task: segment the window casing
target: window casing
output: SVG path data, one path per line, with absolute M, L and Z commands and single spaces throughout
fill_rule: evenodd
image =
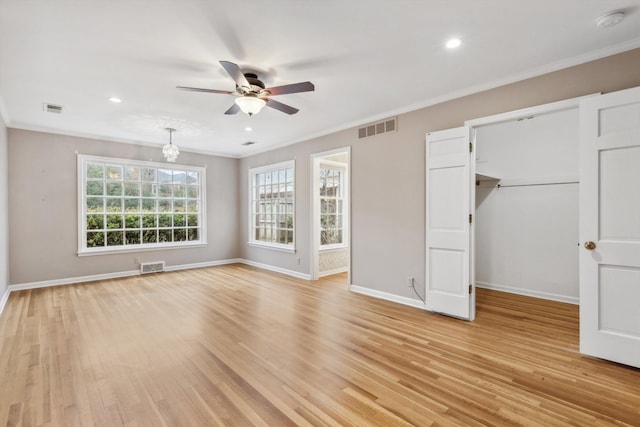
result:
M 346 178 L 346 168 L 342 164 L 327 161 L 320 164 L 319 190 L 320 206 L 320 250 L 346 247 L 347 225 L 347 215 L 345 215 L 346 205 L 345 182 Z
M 249 245 L 264 246 L 287 251 L 295 251 L 295 202 L 294 198 L 295 190 L 295 164 L 293 160 L 276 164 L 255 168 L 249 170 L 249 192 L 250 196 L 249 229 Z
M 78 207 L 79 221 L 78 254 L 83 255 L 152 249 L 173 248 L 206 244 L 205 169 L 201 167 L 129 160 L 94 156 L 78 155 Z

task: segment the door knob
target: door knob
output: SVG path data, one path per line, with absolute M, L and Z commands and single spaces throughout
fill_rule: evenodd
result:
M 584 247 L 588 250 L 593 250 L 597 247 L 596 246 L 595 242 L 591 241 L 587 241 L 586 243 L 585 241 Z

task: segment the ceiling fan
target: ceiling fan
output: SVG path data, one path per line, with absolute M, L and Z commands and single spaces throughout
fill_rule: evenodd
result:
M 220 61 L 220 63 L 235 82 L 236 86 L 235 91 L 230 91 L 200 88 L 177 86 L 177 89 L 200 92 L 223 94 L 230 94 L 236 96 L 235 103 L 224 113 L 228 115 L 235 114 L 242 111 L 250 116 L 259 112 L 265 105 L 290 115 L 297 113 L 298 109 L 271 99 L 272 96 L 302 92 L 315 91 L 315 86 L 310 81 L 280 86 L 266 88 L 263 82 L 259 80 L 256 74 L 247 72 L 243 73 L 237 64 L 227 61 Z

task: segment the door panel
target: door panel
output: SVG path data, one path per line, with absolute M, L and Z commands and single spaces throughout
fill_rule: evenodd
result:
M 426 174 L 426 286 L 425 309 L 473 321 L 475 304 L 474 295 L 469 293 L 470 279 L 470 251 L 471 233 L 469 221 L 470 207 L 470 193 L 472 168 L 469 147 L 469 129 L 464 127 L 427 134 L 426 142 L 427 169 Z
M 584 245 L 580 253 L 580 351 L 586 354 L 634 366 L 640 368 L 640 311 L 636 308 L 640 297 L 640 97 L 640 87 L 583 100 L 580 107 L 580 234 L 582 242 L 594 242 L 596 247 L 588 251 Z

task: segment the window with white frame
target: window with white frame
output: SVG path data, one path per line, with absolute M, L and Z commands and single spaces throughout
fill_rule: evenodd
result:
M 83 254 L 201 245 L 206 243 L 205 220 L 205 169 L 200 167 L 128 160 L 94 156 L 78 155 L 79 246 L 78 253 Z
M 319 189 L 320 205 L 320 249 L 325 249 L 345 246 L 346 231 L 345 196 L 345 181 L 346 169 L 344 165 L 334 162 L 322 162 L 320 165 Z
M 255 168 L 249 170 L 250 199 L 250 221 L 249 244 L 261 245 L 294 251 L 294 225 L 295 217 L 294 210 L 295 162 L 291 160 L 286 162 Z

